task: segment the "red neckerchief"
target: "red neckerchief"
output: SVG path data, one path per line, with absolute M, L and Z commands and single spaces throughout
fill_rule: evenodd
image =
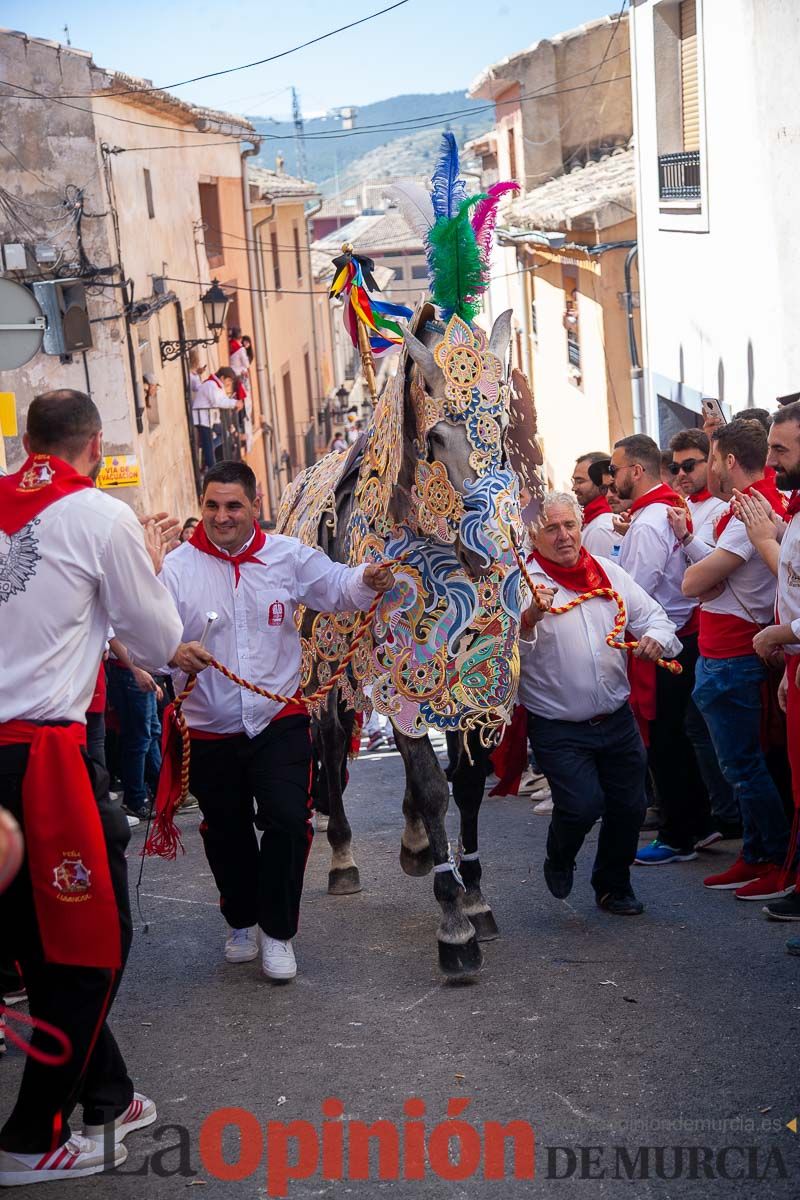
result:
M 209 555 L 230 563 L 234 567 L 235 579 L 235 586 L 239 587 L 240 567 L 245 562 L 256 561 L 264 565 L 262 560 L 257 558 L 258 552 L 264 547 L 267 537 L 258 525 L 254 523 L 255 533 L 253 539 L 247 548 L 236 555 L 230 555 L 216 547 L 209 539 L 201 522 L 196 527 L 189 541 L 197 549 Z
M 562 587 L 580 594 L 602 587 L 610 588 L 611 584 L 606 572 L 593 556 L 582 546 L 577 561 L 573 567 L 567 567 L 547 559 L 536 550 L 529 556 L 528 561 L 534 560 L 543 572 L 547 574 Z
M 10 537 L 36 518 L 41 512 L 55 502 L 81 489 L 94 487 L 93 481 L 77 472 L 70 464 L 52 455 L 44 454 L 34 454 L 29 456 L 21 468 L 13 474 L 0 478 L 0 528 Z
M 785 513 L 787 520 L 791 520 L 800 510 L 800 490 L 794 490 L 791 494 L 788 500 Z
M 706 486 L 690 496 L 687 499 L 693 503 L 701 503 L 712 498 L 712 495 Z
M 612 512 L 611 508 L 605 495 L 600 495 L 592 500 L 583 507 L 583 525 L 585 529 L 596 517 L 602 514 Z
M 692 522 L 688 507 L 684 498 L 667 485 L 661 484 L 630 504 L 629 512 L 630 516 L 639 511 L 654 504 L 661 504 L 684 511 L 687 516 L 687 530 L 692 531 Z
M 773 510 L 783 518 L 786 510 L 786 497 L 776 488 L 774 480 L 766 477 L 744 488 L 743 492 L 748 495 L 757 492 L 768 499 Z M 718 539 L 734 516 L 733 508 L 729 507 L 727 511 L 720 517 L 715 526 L 715 535 Z
M 117 970 L 121 964 L 120 918 L 112 883 L 102 823 L 91 782 L 81 751 L 86 742 L 86 727 L 79 724 L 51 725 L 15 720 L 0 724 L 0 745 L 27 744 L 30 750 L 22 784 L 23 821 L 34 905 L 46 962 L 56 964 Z
M 237 339 L 233 338 L 229 340 L 229 353 L 232 354 L 239 350 L 243 348 L 242 343 Z

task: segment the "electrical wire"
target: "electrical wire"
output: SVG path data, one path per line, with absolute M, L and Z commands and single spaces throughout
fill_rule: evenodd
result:
M 496 102 L 424 117 L 413 118 L 404 123 L 397 121 L 377 124 L 350 130 L 336 130 L 305 134 L 305 141 L 328 141 L 365 135 L 377 132 L 414 132 L 436 127 L 445 119 L 455 116 L 472 115 L 491 110 L 496 111 L 507 105 L 517 105 L 535 100 L 581 91 L 629 79 L 630 73 L 607 80 L 597 80 L 593 83 L 548 91 L 540 89 L 533 93 L 524 94 L 513 100 Z M 24 91 L 26 95 L 3 94 L 3 98 L 23 101 L 40 99 L 85 113 L 89 112 L 98 117 L 132 126 L 164 130 L 164 125 L 127 118 L 75 105 L 63 100 L 40 93 L 33 89 L 0 78 L 1 85 Z M 294 135 L 278 135 L 245 130 L 244 125 L 239 125 L 239 140 L 285 142 Z M 217 129 L 206 131 L 197 129 L 186 132 L 219 136 Z M 237 128 L 235 118 L 228 121 L 220 120 L 217 124 L 224 125 L 229 124 L 233 129 Z M 124 152 L 125 148 L 120 146 L 119 151 Z M 207 143 L 196 143 L 198 147 Z M 232 132 L 231 137 L 238 136 Z
M 159 92 L 181 87 L 193 83 L 236 73 L 279 60 L 334 36 L 369 22 L 408 3 L 410 0 L 397 0 L 387 7 L 310 39 L 291 48 L 270 56 L 234 67 L 222 69 L 180 81 L 162 85 L 153 85 L 142 88 L 138 87 L 116 92 L 113 96 Z M 44 97 L 48 99 L 82 99 L 97 98 L 95 93 L 58 94 Z

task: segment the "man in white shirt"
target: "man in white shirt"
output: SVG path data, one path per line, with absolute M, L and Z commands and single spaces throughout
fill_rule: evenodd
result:
M 257 525 L 256 478 L 247 464 L 225 461 L 206 474 L 202 502 L 202 521 L 191 538 L 167 557 L 160 577 L 176 601 L 187 637 L 201 637 L 209 609 L 217 612 L 206 643 L 213 656 L 236 674 L 272 692 L 298 699 L 288 704 L 267 700 L 235 685 L 216 671 L 205 672 L 182 707 L 192 740 L 190 786 L 203 814 L 202 833 L 206 854 L 221 896 L 221 911 L 229 927 L 224 956 L 229 963 L 249 961 L 258 955 L 257 929 L 261 929 L 262 967 L 269 979 L 293 979 L 297 968 L 291 942 L 296 932 L 305 866 L 312 835 L 309 791 L 311 759 L 308 713 L 299 697 L 301 646 L 294 615 L 301 604 L 318 611 L 352 611 L 369 608 L 377 592 L 387 591 L 394 583 L 390 568 L 373 564 L 349 568 L 293 538 L 264 534 Z M 185 673 L 175 674 L 176 694 L 186 685 Z
M 155 577 L 139 521 L 127 505 L 92 486 L 102 455 L 102 428 L 98 409 L 85 394 L 65 389 L 36 397 L 29 408 L 24 443 L 29 456 L 21 469 L 0 481 L 0 677 L 0 796 L 25 833 L 26 858 L 16 878 L 0 901 L 0 961 L 18 961 L 28 994 L 31 1016 L 65 1032 L 73 1050 L 60 1067 L 27 1059 L 17 1102 L 0 1134 L 0 1186 L 75 1178 L 95 1173 L 125 1161 L 124 1146 L 106 1156 L 103 1135 L 116 1125 L 116 1141 L 157 1119 L 154 1102 L 135 1094 L 120 1052 L 105 1020 L 119 984 L 131 939 L 125 848 L 130 837 L 126 818 L 109 798 L 107 774 L 85 752 L 85 715 L 93 694 L 110 623 L 117 629 L 137 661 L 152 668 L 169 659 L 188 670 L 202 670 L 207 654 L 181 643 L 181 623 L 170 596 Z M 83 1105 L 85 1137 L 71 1136 L 69 1117 L 77 1102 Z
M 777 579 L 777 615 L 779 624 L 764 628 L 753 640 L 753 649 L 769 663 L 783 652 L 785 668 L 778 696 L 787 715 L 787 748 L 791 771 L 795 810 L 800 810 L 800 402 L 794 402 L 777 411 L 770 427 L 767 467 L 776 470 L 775 485 L 783 491 L 793 489 L 785 513 L 786 524 L 761 499 L 736 492 L 735 511 L 744 523 L 753 546 Z M 764 909 L 771 918 L 785 920 L 800 920 L 800 872 L 795 877 L 795 890 L 783 898 L 771 901 Z M 794 938 L 787 943 L 788 952 L 800 955 L 800 939 Z M 796 855 L 797 845 L 789 848 Z
M 671 440 L 672 461 L 670 469 L 676 492 L 685 498 L 692 520 L 694 536 L 709 545 L 714 545 L 714 523 L 726 512 L 727 502 L 711 492 L 708 486 L 709 438 L 702 429 L 691 428 L 679 431 Z
M 237 403 L 234 395 L 235 373 L 228 367 L 222 367 L 213 372 L 194 390 L 192 402 L 194 424 L 198 428 L 203 458 L 203 468 L 208 469 L 215 462 L 215 448 L 222 440 L 221 416 L 223 421 L 229 422 L 230 414 L 224 410 L 236 409 Z
M 773 620 L 776 587 L 774 575 L 755 551 L 742 522 L 729 510 L 717 523 L 715 547 L 710 547 L 687 531 L 685 519 L 676 513 L 671 522 L 691 563 L 683 582 L 684 593 L 703 600 L 700 613 L 699 648 L 694 698 L 709 727 L 725 777 L 737 793 L 745 832 L 741 855 L 729 870 L 705 878 L 705 887 L 733 891 L 739 900 L 777 899 L 787 892 L 782 868 L 789 836 L 782 801 L 768 768 L 761 741 L 762 688 L 768 673 L 753 649 L 753 638 Z M 763 495 L 778 515 L 784 511 L 784 501 L 773 480 L 764 478 L 768 438 L 759 422 L 736 420 L 713 433 L 709 480 L 712 490 L 730 502 L 734 492 Z
M 542 611 L 534 604 L 524 613 L 520 646 L 521 668 L 519 699 L 529 713 L 529 732 L 536 759 L 550 784 L 554 808 L 548 836 L 544 874 L 550 892 L 559 899 L 567 898 L 572 888 L 575 859 L 585 837 L 597 820 L 602 821 L 592 879 L 598 906 L 617 915 L 638 915 L 644 908 L 631 889 L 629 869 L 637 849 L 639 827 L 645 810 L 645 751 L 628 700 L 627 652 L 607 645 L 618 611 L 614 601 L 597 597 L 559 616 Z M 540 522 L 534 532 L 535 550 L 529 561 L 529 573 L 555 608 L 594 588 L 610 586 L 624 599 L 628 628 L 639 641 L 636 657 L 655 663 L 659 657 L 674 657 L 681 649 L 673 624 L 661 607 L 620 568 L 608 559 L 592 557 L 581 544 L 581 518 L 578 506 L 570 495 L 548 492 L 542 503 Z
M 582 456 L 576 461 L 572 478 L 572 489 L 583 512 L 582 544 L 590 554 L 611 558 L 614 562 L 618 559 L 621 537 L 614 528 L 612 511 L 607 498 L 607 487 L 598 484 L 591 478 L 590 467 L 597 464 L 607 464 L 610 456 L 603 452 L 591 452 Z
M 684 498 L 692 521 L 694 537 L 710 546 L 714 546 L 714 525 L 727 509 L 729 503 L 709 491 L 708 483 L 709 436 L 703 429 L 691 428 L 679 431 L 670 441 L 672 457 L 670 470 L 676 492 Z M 708 792 L 713 830 L 723 838 L 741 838 L 742 832 L 740 808 L 733 789 L 723 776 L 706 721 L 693 701 L 687 709 L 686 730 L 694 748 L 699 768 Z
M 632 664 L 637 701 L 649 722 L 645 727 L 649 736 L 648 759 L 659 800 L 662 822 L 655 842 L 639 851 L 635 862 L 650 865 L 695 859 L 696 845 L 708 839 L 710 819 L 709 798 L 686 727 L 697 656 L 696 601 L 685 597 L 681 591 L 686 560 L 667 517 L 670 507 L 685 507 L 681 498 L 660 481 L 661 453 L 654 440 L 644 435 L 632 435 L 616 443 L 610 468 L 616 493 L 629 504 L 631 523 L 620 549 L 620 565 L 665 611 L 678 632 L 683 648 L 678 658 L 683 673 L 677 675 L 636 662 Z

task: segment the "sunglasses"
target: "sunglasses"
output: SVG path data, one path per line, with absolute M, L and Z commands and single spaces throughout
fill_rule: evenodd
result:
M 669 471 L 673 476 L 677 476 L 680 472 L 691 473 L 699 464 L 709 461 L 705 458 L 690 459 L 691 458 L 679 463 L 673 462 L 669 464 Z
M 605 471 L 613 480 L 617 476 L 619 472 L 632 466 L 637 464 L 630 464 L 626 463 L 621 465 L 609 464 Z

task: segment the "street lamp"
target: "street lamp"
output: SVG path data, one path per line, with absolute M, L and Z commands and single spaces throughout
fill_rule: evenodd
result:
M 342 385 L 337 390 L 335 394 L 336 398 L 336 405 L 335 412 L 337 416 L 341 417 L 345 412 L 350 393 L 346 387 Z
M 159 344 L 162 364 L 177 359 L 195 347 L 212 345 L 217 343 L 224 328 L 231 299 L 225 292 L 215 277 L 207 292 L 200 297 L 203 310 L 205 323 L 212 336 L 208 338 L 160 340 Z

